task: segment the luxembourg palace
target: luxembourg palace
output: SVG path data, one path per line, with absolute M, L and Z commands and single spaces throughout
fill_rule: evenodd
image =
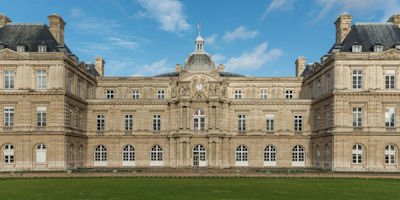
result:
M 305 57 L 298 57 L 295 63 L 295 77 L 249 77 L 228 72 L 222 64 L 216 66 L 212 57 L 204 49 L 204 40 L 199 34 L 195 41 L 194 51 L 187 56 L 183 65 L 177 64 L 170 72 L 152 77 L 104 77 L 104 60 L 100 57 L 95 58 L 93 63 L 80 61 L 68 48 L 64 40 L 64 28 L 66 24 L 58 14 L 48 15 L 48 25 L 41 23 L 13 23 L 8 16 L 0 13 L 0 171 L 59 171 L 71 169 L 125 168 L 308 168 L 338 171 L 400 172 L 400 79 L 400 14 L 395 14 L 385 22 L 351 23 L 352 15 L 343 12 L 335 21 L 336 39 L 331 48 L 318 62 L 307 64 Z

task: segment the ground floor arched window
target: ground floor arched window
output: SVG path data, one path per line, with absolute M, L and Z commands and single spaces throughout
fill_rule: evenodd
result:
M 150 166 L 163 166 L 163 150 L 161 146 L 160 145 L 156 145 L 152 147 L 150 153 Z
M 264 152 L 264 166 L 276 166 L 276 156 L 277 152 L 275 146 L 271 145 L 269 145 L 265 147 Z
M 235 155 L 235 162 L 236 166 L 248 166 L 248 148 L 244 145 L 240 145 L 236 148 Z
M 122 164 L 124 166 L 135 166 L 135 150 L 133 146 L 131 145 L 126 145 L 123 147 L 122 154 L 122 159 L 123 157 Z
M 394 145 L 387 145 L 385 148 L 385 164 L 393 164 L 391 165 L 395 164 L 396 160 L 396 149 Z
M 325 144 L 325 164 L 326 166 L 330 165 L 330 152 L 328 144 Z
M 97 145 L 94 150 L 94 166 L 106 166 L 107 164 L 107 150 L 105 146 L 103 145 Z
M 36 163 L 46 163 L 47 152 L 47 148 L 45 144 L 39 144 L 37 145 L 36 146 Z
M 353 146 L 352 151 L 352 163 L 355 164 L 362 164 L 363 162 L 363 149 L 362 145 L 358 144 L 357 144 Z
M 206 165 L 206 150 L 204 146 L 199 144 L 200 145 L 195 145 L 193 149 L 193 166 L 205 167 Z
M 14 162 L 14 146 L 10 144 L 6 144 L 4 147 L 4 164 L 13 164 Z
M 292 166 L 299 167 L 305 166 L 305 151 L 304 147 L 300 146 L 301 145 L 296 145 L 292 150 Z

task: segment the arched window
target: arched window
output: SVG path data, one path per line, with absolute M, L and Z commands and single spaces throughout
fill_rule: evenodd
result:
M 194 130 L 205 130 L 205 113 L 203 111 L 199 110 L 195 111 L 197 112 L 194 112 L 193 116 L 194 124 Z
M 387 145 L 385 148 L 385 164 L 395 164 L 396 150 L 395 146 L 393 145 Z
M 352 153 L 353 158 L 352 161 L 353 164 L 362 164 L 363 154 L 363 147 L 359 144 L 357 144 L 353 146 Z
M 43 144 L 38 144 L 36 147 L 36 163 L 46 163 L 46 152 L 47 154 L 46 146 Z
M 276 166 L 276 148 L 274 146 L 270 145 L 269 145 L 265 147 L 264 152 L 264 166 Z
M 319 145 L 317 145 L 317 165 L 319 165 L 321 160 L 321 154 Z
M 107 164 L 107 150 L 105 146 L 101 145 L 97 145 L 94 150 L 94 166 L 106 166 Z
M 239 145 L 236 149 L 235 156 L 236 154 L 236 158 L 235 160 L 236 166 L 248 166 L 248 149 L 247 147 L 243 145 Z
M 206 166 L 206 150 L 204 146 L 199 144 L 200 145 L 195 145 L 193 149 L 193 166 L 197 166 L 204 167 Z
M 156 145 L 152 147 L 150 153 L 150 165 L 153 166 L 162 166 L 163 164 L 163 151 L 161 146 L 157 145 Z
M 297 145 L 293 148 L 292 153 L 292 166 L 305 166 L 305 152 L 304 147 L 300 146 L 301 145 Z
M 327 144 L 325 144 L 325 165 L 329 165 L 330 161 L 330 156 L 329 145 Z
M 135 150 L 133 146 L 131 145 L 127 145 L 123 147 L 122 154 L 122 159 L 123 157 L 122 164 L 124 166 L 135 166 Z
M 70 144 L 68 151 L 68 159 L 69 163 L 73 163 L 73 144 Z
M 78 155 L 78 161 L 79 163 L 82 162 L 82 158 L 83 160 L 82 155 L 83 146 L 81 145 L 79 146 Z
M 14 149 L 13 145 L 9 144 L 6 144 L 4 147 L 4 163 L 6 164 L 10 164 L 14 163 Z

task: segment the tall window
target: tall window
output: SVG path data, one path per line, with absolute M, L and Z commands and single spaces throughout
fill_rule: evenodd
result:
M 47 149 L 45 145 L 44 144 L 40 144 L 36 146 L 36 163 L 46 163 L 46 159 Z
M 67 114 L 67 118 L 68 116 L 67 121 L 68 119 L 67 123 L 69 127 L 72 127 L 73 120 L 73 116 L 72 109 L 68 109 Z
M 161 115 L 159 114 L 154 114 L 153 117 L 153 131 L 160 131 L 161 129 Z
M 82 81 L 80 80 L 78 80 L 77 89 L 77 96 L 80 97 L 81 97 L 81 85 Z
M 330 112 L 328 111 L 326 111 L 325 116 L 326 114 L 325 118 L 326 128 L 329 128 L 330 126 Z
M 105 116 L 103 114 L 99 114 L 98 116 L 97 114 L 97 131 L 104 131 L 105 129 Z
M 46 114 L 47 108 L 45 107 L 37 107 L 36 116 L 37 125 L 38 127 L 42 127 L 46 126 Z
M 13 89 L 14 87 L 14 70 L 4 70 L 4 88 L 7 89 Z
M 89 97 L 89 86 L 90 88 L 89 83 L 86 83 L 85 97 L 87 100 Z
M 246 129 L 246 115 L 240 114 L 238 116 L 238 131 L 245 131 Z
M 82 117 L 81 110 L 78 109 L 77 112 L 77 128 L 80 128 L 78 129 L 82 128 Z
M 106 98 L 109 99 L 113 99 L 114 97 L 114 90 L 107 90 L 106 93 Z
M 68 84 L 67 88 L 68 92 L 71 92 L 72 90 L 72 74 L 69 73 L 68 76 Z
M 319 162 L 321 161 L 321 155 L 320 148 L 321 147 L 317 146 L 317 163 L 319 166 Z
M 206 150 L 204 146 L 199 144 L 197 145 L 195 145 L 192 151 L 193 159 L 193 166 L 205 167 L 206 165 Z
M 295 115 L 294 118 L 294 130 L 297 131 L 302 131 L 303 116 L 301 115 Z
M 123 160 L 122 162 L 123 166 L 133 166 L 135 161 L 135 150 L 133 146 L 131 145 L 127 145 L 123 147 L 122 156 Z
M 357 144 L 353 146 L 352 151 L 352 157 L 353 155 L 352 163 L 355 164 L 362 164 L 363 154 L 363 147 L 359 144 Z
M 165 91 L 163 90 L 158 90 L 157 93 L 157 99 L 164 99 L 165 97 Z
M 241 99 L 242 97 L 242 91 L 240 90 L 235 90 L 235 91 L 234 95 L 235 99 Z
M 13 145 L 9 144 L 6 144 L 4 147 L 4 164 L 10 164 L 14 163 L 14 149 Z
M 37 70 L 36 73 L 36 89 L 46 89 L 46 70 Z
M 38 48 L 38 52 L 46 52 L 47 50 L 47 46 L 45 45 L 39 45 Z
M 395 125 L 395 107 L 386 107 L 385 116 L 385 126 L 388 127 L 394 127 Z
M 276 166 L 276 148 L 274 146 L 270 145 L 269 145 L 265 147 L 264 152 L 264 166 Z
M 292 166 L 305 166 L 305 152 L 304 147 L 297 145 L 293 148 L 292 153 Z
M 194 130 L 205 130 L 205 114 L 202 110 L 198 110 L 193 114 L 194 126 Z
M 15 126 L 14 125 L 14 107 L 5 107 L 4 110 L 4 126 L 9 127 Z
M 329 145 L 327 144 L 325 144 L 325 163 L 328 164 L 329 164 L 330 160 L 330 156 Z
M 353 89 L 362 89 L 362 70 L 353 70 Z
M 288 99 L 293 99 L 293 90 L 286 90 L 285 93 L 285 98 Z
M 396 150 L 394 145 L 387 145 L 385 148 L 385 164 L 395 164 Z
M 83 147 L 84 146 L 80 145 L 78 151 L 78 161 L 81 162 L 82 160 L 82 153 Z
M 140 97 L 140 91 L 138 90 L 133 90 L 132 93 L 132 98 L 135 99 L 139 99 Z
M 105 146 L 101 145 L 97 145 L 94 150 L 94 165 L 97 166 L 105 166 L 107 163 L 107 150 Z
M 266 131 L 274 131 L 274 115 L 272 114 L 267 114 L 266 117 Z
M 157 145 L 156 145 L 152 147 L 150 153 L 150 165 L 153 166 L 162 166 L 163 164 L 163 151 L 161 146 Z
M 331 76 L 329 73 L 327 76 L 327 80 L 326 78 L 327 82 L 327 88 L 328 92 L 332 90 L 332 87 Z
M 317 87 L 318 91 L 317 89 L 318 95 L 319 97 L 321 94 L 321 82 L 320 78 L 317 82 Z
M 235 155 L 236 166 L 248 166 L 248 149 L 247 147 L 243 145 L 239 145 L 236 149 L 235 153 L 236 157 Z
M 267 99 L 268 97 L 268 91 L 266 90 L 260 90 L 260 98 L 263 99 Z
M 361 127 L 362 125 L 362 108 L 360 107 L 353 107 L 353 127 Z
M 125 131 L 132 131 L 133 129 L 133 115 L 131 114 L 126 114 L 125 117 Z
M 69 146 L 68 155 L 68 159 L 69 163 L 73 163 L 73 144 L 70 144 Z
M 319 112 L 317 115 L 317 128 L 318 130 L 322 127 L 320 126 L 321 124 L 321 117 Z
M 395 89 L 395 70 L 386 70 L 385 81 L 385 88 L 388 89 Z
M 310 96 L 310 98 L 314 99 L 312 98 L 314 98 L 313 95 L 313 82 L 311 82 L 309 86 L 310 90 L 309 88 Z

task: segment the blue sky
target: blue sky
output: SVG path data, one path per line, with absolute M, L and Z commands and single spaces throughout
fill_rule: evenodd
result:
M 225 70 L 250 76 L 294 76 L 295 72 L 294 62 L 299 55 L 307 58 L 307 62 L 316 62 L 328 51 L 333 44 L 335 35 L 335 28 L 333 24 L 339 14 L 346 11 L 353 15 L 353 22 L 384 22 L 393 14 L 400 11 L 400 0 L 253 0 L 249 1 L 229 0 L 126 0 L 122 1 L 112 0 L 61 1 L 47 0 L 1 0 L 0 13 L 4 13 L 10 17 L 13 22 L 42 22 L 48 24 L 46 17 L 52 13 L 59 13 L 67 24 L 65 28 L 65 40 L 70 49 L 79 57 L 81 61 L 92 62 L 95 57 L 102 56 L 106 62 L 105 69 L 105 76 L 153 76 L 161 73 L 174 71 L 176 63 L 183 65 L 185 59 L 194 49 L 194 40 L 197 35 L 197 23 L 201 22 L 201 34 L 205 40 L 205 50 L 212 55 L 217 65 L 221 63 L 225 65 Z

